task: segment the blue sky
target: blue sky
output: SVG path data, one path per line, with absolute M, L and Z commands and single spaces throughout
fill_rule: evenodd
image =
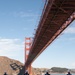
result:
M 37 28 L 41 14 L 43 8 L 44 2 L 46 0 L 0 0 L 0 56 L 6 56 L 13 59 L 16 59 L 24 63 L 24 41 L 25 37 L 34 37 L 35 31 L 34 29 L 38 29 Z M 46 48 L 46 50 L 33 62 L 32 66 L 35 67 L 41 67 L 50 68 L 56 66 L 56 67 L 60 67 L 75 68 L 75 58 L 74 60 L 75 54 L 74 55 L 75 51 L 75 45 L 74 47 L 75 43 L 75 21 L 58 37 L 50 46 Z

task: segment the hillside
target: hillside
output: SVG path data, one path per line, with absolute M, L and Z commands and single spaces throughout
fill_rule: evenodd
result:
M 8 75 L 18 74 L 22 68 L 23 66 L 24 65 L 20 62 L 19 61 L 8 58 L 9 57 L 0 56 L 0 75 L 3 75 L 5 71 L 6 72 L 7 72 Z
M 33 68 L 34 75 L 43 75 L 40 73 L 47 73 L 45 72 L 50 69 L 46 68 Z
M 63 68 L 57 67 L 52 67 L 51 70 L 51 72 L 56 73 L 65 73 L 69 70 L 67 68 Z
M 3 75 L 5 71 L 6 72 L 7 72 L 8 75 L 18 75 L 22 68 L 23 68 L 23 64 L 20 62 L 16 60 L 8 58 L 9 57 L 0 56 L 0 75 Z M 46 71 L 49 71 L 51 73 L 65 73 L 69 70 L 67 68 L 53 67 L 51 68 L 32 68 L 32 70 L 34 73 L 34 75 L 41 75 L 42 73 L 46 73 Z M 71 71 L 71 73 L 75 73 L 75 69 L 70 69 Z

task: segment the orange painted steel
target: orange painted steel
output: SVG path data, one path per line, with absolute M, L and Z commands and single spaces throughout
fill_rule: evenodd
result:
M 31 63 L 28 68 L 29 68 L 29 75 L 32 75 L 32 68 Z
M 31 46 L 32 40 L 32 38 L 25 38 L 25 63 L 27 61 L 29 54 Z M 31 64 L 29 67 L 24 70 L 28 70 L 28 71 L 31 75 Z
M 70 24 L 75 18 L 75 0 L 47 0 L 44 8 L 43 11 L 39 24 L 32 44 L 29 54 L 29 55 L 25 64 L 25 68 L 27 68 L 40 54 L 45 50 L 47 46 L 51 44 L 56 38 L 59 34 L 60 36 L 60 34 L 66 27 L 70 25 Z

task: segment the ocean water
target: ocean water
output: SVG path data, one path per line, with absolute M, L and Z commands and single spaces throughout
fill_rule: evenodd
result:
M 68 74 L 63 74 L 59 73 L 61 74 L 49 74 L 52 75 L 66 75 Z M 74 75 L 75 75 L 75 73 L 71 74 Z
M 52 75 L 66 75 L 68 74 L 63 74 L 59 73 L 61 74 L 49 74 Z M 75 75 L 75 73 L 70 73 L 73 75 Z M 44 75 L 46 74 L 41 74 Z

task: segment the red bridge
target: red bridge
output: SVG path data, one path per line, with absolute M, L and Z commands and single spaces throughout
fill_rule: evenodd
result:
M 31 68 L 31 63 L 45 50 L 47 46 L 51 44 L 54 40 L 55 39 L 56 39 L 58 35 L 60 35 L 61 32 L 68 26 L 69 26 L 69 25 L 75 18 L 75 0 L 46 0 L 46 3 L 45 3 L 41 18 L 37 29 L 36 32 L 32 45 L 30 49 L 30 50 L 29 54 L 25 63 L 25 69 L 29 68 L 27 67 Z

